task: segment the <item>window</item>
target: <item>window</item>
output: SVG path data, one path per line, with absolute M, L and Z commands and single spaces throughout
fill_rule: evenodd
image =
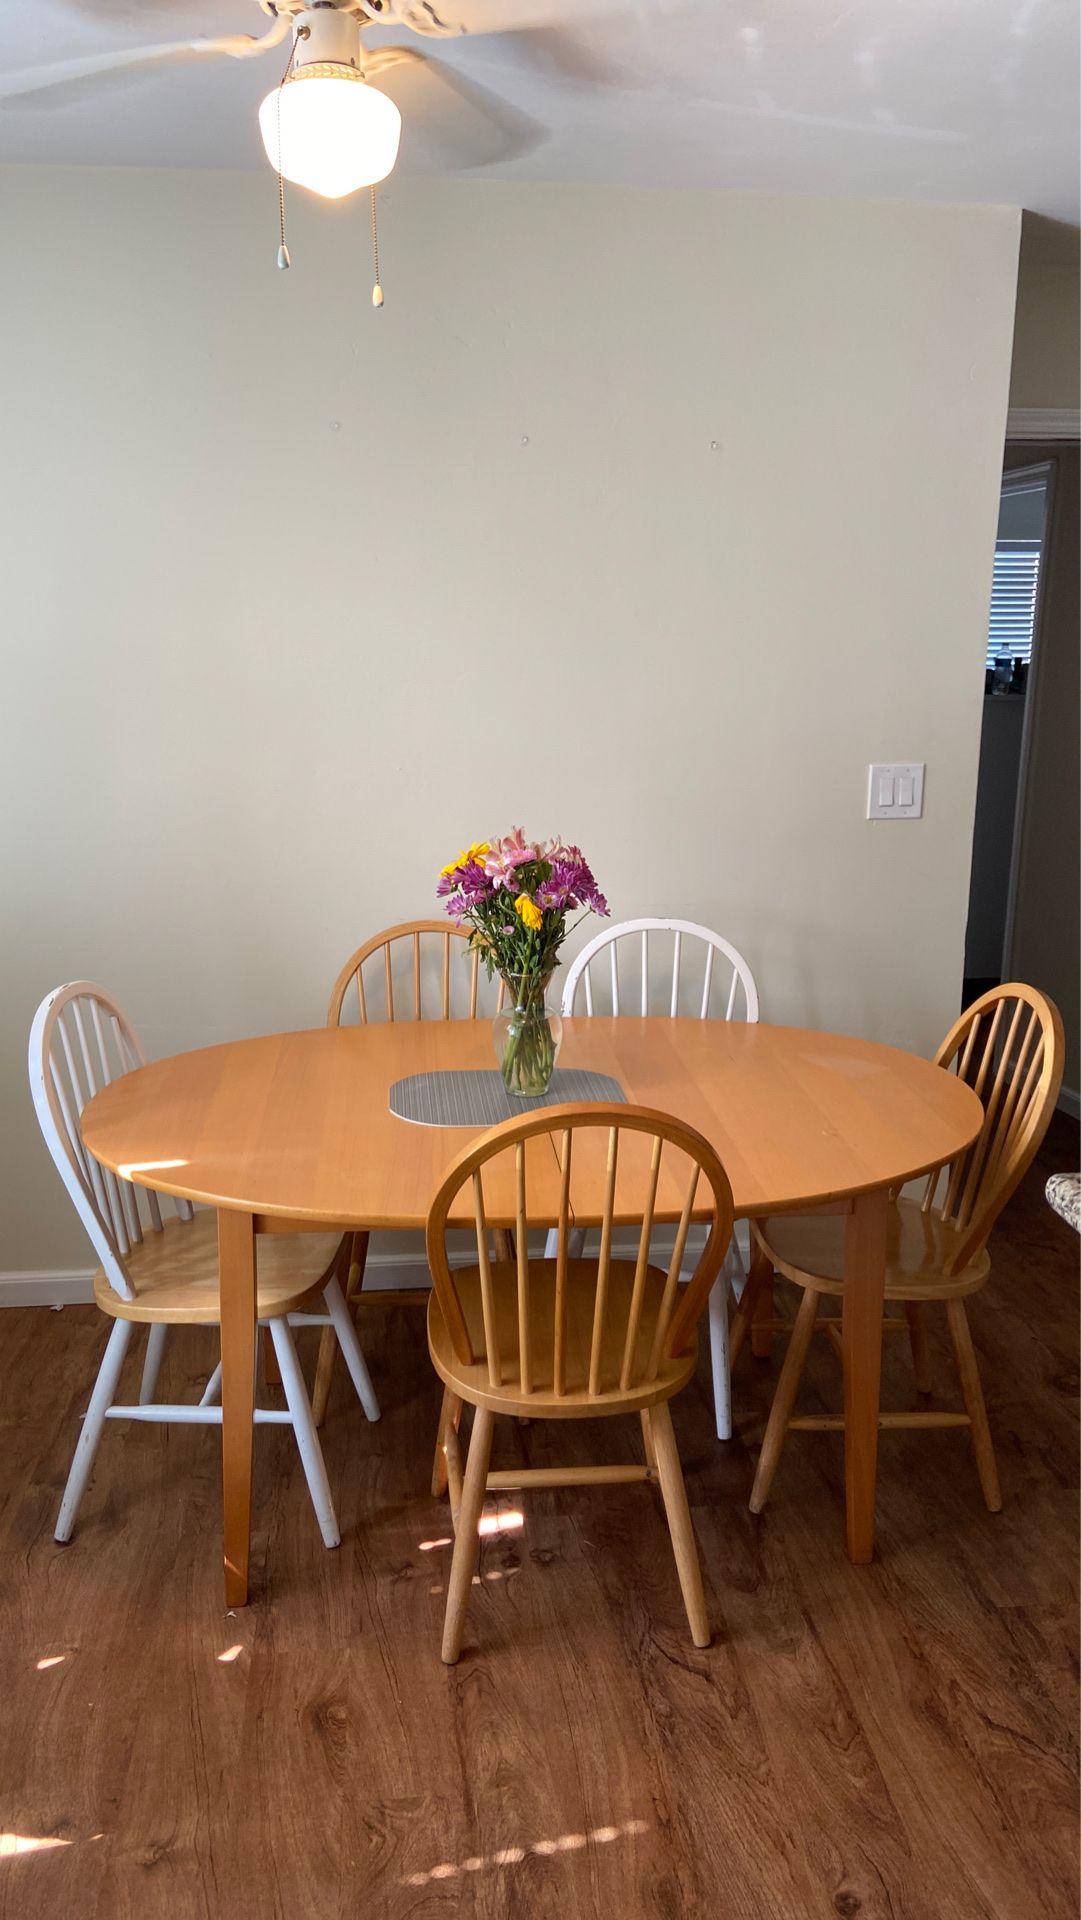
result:
M 994 691 L 1006 690 L 1015 662 L 1020 661 L 1022 685 L 1032 660 L 1038 604 L 1039 577 L 1047 511 L 1050 464 L 1007 471 L 1003 476 L 993 570 L 986 666 L 989 675 L 994 675 Z
M 1027 666 L 1031 663 L 1036 613 L 1041 544 L 1038 540 L 999 540 L 995 549 L 986 666 L 992 669 L 999 660 L 1013 661 L 1019 659 Z

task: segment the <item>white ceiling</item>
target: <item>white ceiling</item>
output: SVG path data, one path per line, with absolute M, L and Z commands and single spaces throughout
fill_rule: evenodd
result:
M 1078 222 L 1079 29 L 1077 0 L 626 0 L 547 0 L 552 30 L 412 42 L 499 96 L 536 124 L 528 150 L 485 171 L 509 177 L 1017 204 L 1070 223 Z M 0 160 L 84 164 L 257 167 L 264 164 L 254 112 L 285 64 L 277 49 L 256 61 L 207 61 L 130 73 L 94 87 L 0 104 Z M 199 33 L 262 31 L 267 22 L 251 0 L 0 0 L 0 70 Z M 454 173 L 471 151 L 465 109 L 448 94 L 438 115 L 435 88 L 412 80 L 397 93 L 405 118 L 401 166 L 407 171 Z M 444 15 L 467 20 L 536 18 L 539 0 L 438 0 Z M 388 36 L 373 28 L 370 45 Z

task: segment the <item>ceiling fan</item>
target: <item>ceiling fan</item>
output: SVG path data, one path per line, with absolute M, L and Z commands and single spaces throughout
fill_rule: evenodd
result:
M 464 162 L 482 165 L 526 151 L 544 135 L 535 122 L 427 52 L 403 43 L 368 46 L 361 36 L 369 28 L 403 29 L 428 40 L 452 39 L 465 34 L 522 34 L 568 23 L 560 0 L 255 0 L 269 22 L 261 34 L 195 38 L 92 54 L 0 75 L 0 104 L 60 88 L 79 91 L 118 71 L 212 57 L 251 59 L 291 41 L 284 73 L 259 106 L 260 131 L 268 159 L 278 175 L 280 224 L 279 267 L 291 264 L 284 231 L 284 179 L 329 199 L 339 199 L 384 180 L 396 165 L 403 116 L 392 95 L 403 75 L 425 78 L 420 115 L 439 120 L 441 105 L 449 95 L 461 133 L 461 107 L 488 137 Z M 575 25 L 586 15 L 620 12 L 635 0 L 575 0 Z M 382 305 L 377 256 L 373 304 Z

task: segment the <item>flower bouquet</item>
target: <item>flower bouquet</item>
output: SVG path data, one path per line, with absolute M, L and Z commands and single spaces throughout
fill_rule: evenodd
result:
M 545 996 L 568 930 L 567 916 L 575 912 L 608 915 L 608 906 L 581 851 L 556 839 L 543 843 L 526 842 L 519 827 L 502 839 L 473 844 L 442 870 L 437 890 L 453 920 L 470 928 L 469 950 L 479 952 L 490 979 L 498 972 L 506 987 L 505 1003 L 494 1023 L 497 1056 L 508 1092 L 525 1097 L 545 1094 L 550 1084 L 562 1035 L 560 1016 L 548 1008 Z

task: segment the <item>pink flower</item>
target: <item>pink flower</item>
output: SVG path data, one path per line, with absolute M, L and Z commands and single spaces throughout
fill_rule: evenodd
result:
M 488 876 L 499 884 L 513 888 L 516 869 L 521 866 L 536 861 L 542 857 L 536 844 L 526 844 L 521 827 L 515 827 L 511 834 L 500 840 L 492 841 L 482 863 Z

